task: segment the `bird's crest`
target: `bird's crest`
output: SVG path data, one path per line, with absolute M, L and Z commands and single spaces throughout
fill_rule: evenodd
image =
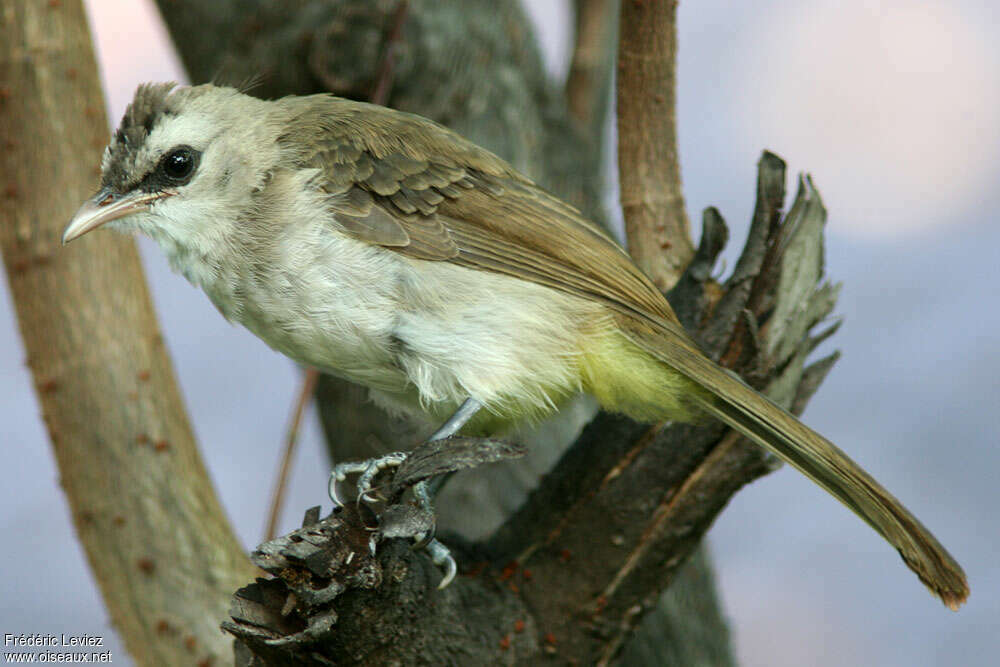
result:
M 147 83 L 139 86 L 131 103 L 129 104 L 106 152 L 102 169 L 102 185 L 121 191 L 125 190 L 130 186 L 129 179 L 134 176 L 133 169 L 136 154 L 158 122 L 166 115 L 171 113 L 168 102 L 170 93 L 177 85 L 172 82 L 166 83 Z

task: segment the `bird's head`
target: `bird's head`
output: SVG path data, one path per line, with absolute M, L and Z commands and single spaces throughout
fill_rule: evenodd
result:
M 105 152 L 101 167 L 101 186 L 97 193 L 80 208 L 63 233 L 64 244 L 106 224 L 121 231 L 143 231 L 158 241 L 184 247 L 188 251 L 205 251 L 223 236 L 227 225 L 234 224 L 236 215 L 248 205 L 253 191 L 261 186 L 279 156 L 267 103 L 245 95 L 234 89 L 209 85 L 181 88 L 168 84 L 141 84 Z

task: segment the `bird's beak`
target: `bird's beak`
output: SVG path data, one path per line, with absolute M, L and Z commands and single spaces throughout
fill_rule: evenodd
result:
M 175 193 L 168 191 L 150 193 L 140 192 L 132 192 L 125 194 L 115 193 L 105 187 L 81 206 L 65 229 L 62 239 L 63 245 L 109 222 L 138 212 L 147 210 L 152 203 Z

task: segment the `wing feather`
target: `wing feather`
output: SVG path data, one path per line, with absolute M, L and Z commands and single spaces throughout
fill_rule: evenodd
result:
M 624 252 L 600 227 L 583 217 L 577 210 L 544 191 L 496 156 L 427 119 L 376 106 L 324 96 L 283 100 L 290 108 L 289 130 L 281 139 L 300 167 L 319 170 L 318 187 L 329 193 L 334 216 L 347 234 L 417 259 L 453 262 L 474 269 L 502 273 L 603 302 L 620 312 L 674 328 L 686 338 L 666 300 Z

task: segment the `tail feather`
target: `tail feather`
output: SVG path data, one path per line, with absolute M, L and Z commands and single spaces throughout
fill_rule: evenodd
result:
M 632 331 L 630 337 L 642 347 L 704 389 L 706 393 L 694 392 L 692 398 L 699 407 L 758 444 L 773 452 L 817 483 L 863 519 L 894 547 L 923 583 L 953 611 L 968 597 L 969 589 L 966 577 L 961 567 L 925 527 L 894 497 L 835 445 L 704 356 L 684 340 L 670 340 L 675 334 Z

